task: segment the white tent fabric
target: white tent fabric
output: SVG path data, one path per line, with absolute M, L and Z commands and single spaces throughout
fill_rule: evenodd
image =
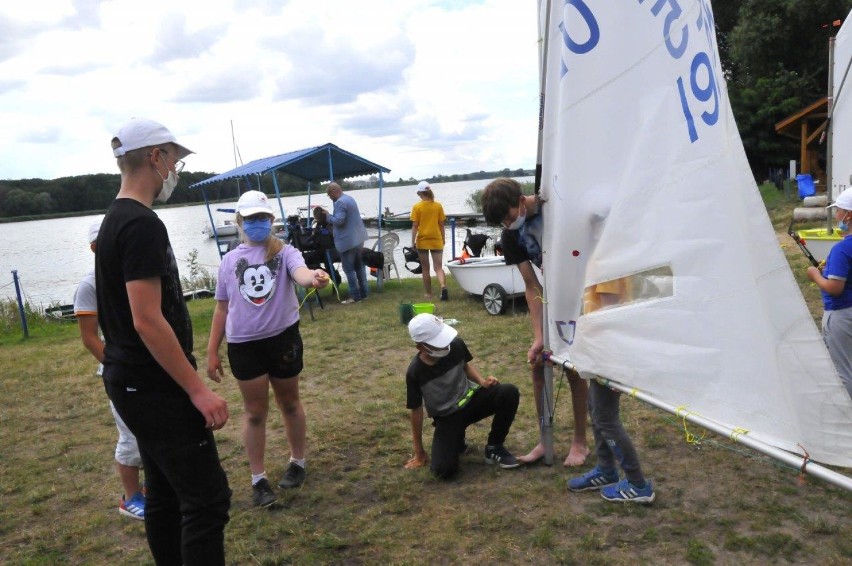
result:
M 635 388 L 776 447 L 834 465 L 852 466 L 852 401 L 841 384 L 776 238 L 750 171 L 730 106 L 718 58 L 710 1 L 704 0 L 613 2 L 609 0 L 553 0 L 551 6 L 548 51 L 541 194 L 545 200 L 544 277 L 549 344 L 555 355 L 571 360 L 582 374 L 606 377 Z M 647 278 L 659 288 L 659 296 L 581 315 L 583 289 L 589 285 L 655 270 L 673 273 L 672 277 Z M 546 1 L 540 0 L 540 21 L 543 26 Z
M 832 128 L 832 198 L 836 198 L 841 192 L 852 185 L 852 69 L 850 65 L 852 60 L 852 17 L 851 11 L 835 38 L 834 59 L 834 73 Z

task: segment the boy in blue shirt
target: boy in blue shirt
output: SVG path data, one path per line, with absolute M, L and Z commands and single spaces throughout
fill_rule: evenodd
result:
M 852 238 L 848 233 L 848 223 L 852 215 L 852 188 L 846 188 L 828 208 L 836 208 L 835 217 L 839 224 L 837 229 L 847 234 L 843 239 L 832 247 L 822 271 L 818 268 L 812 266 L 807 269 L 808 276 L 822 291 L 824 310 L 822 321 L 822 333 L 831 358 L 848 393 L 852 396 L 852 307 L 852 282 L 849 277 L 852 272 Z

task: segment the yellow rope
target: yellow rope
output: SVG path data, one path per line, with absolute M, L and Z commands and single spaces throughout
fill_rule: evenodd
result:
M 687 416 L 691 414 L 698 414 L 696 413 L 692 413 L 687 410 L 685 406 L 676 407 L 676 415 L 681 417 L 683 429 L 685 434 L 685 439 L 688 444 L 699 445 L 704 438 L 707 432 L 703 432 L 700 437 L 698 437 L 689 431 L 687 425 Z
M 311 294 L 318 293 L 317 289 L 312 287 L 306 293 L 304 297 L 298 306 L 298 310 L 300 310 L 307 300 L 311 295 Z M 335 284 L 333 277 L 329 276 L 329 283 L 334 291 L 334 293 L 337 297 L 338 301 L 340 301 L 340 294 L 338 285 Z
M 749 433 L 749 430 L 742 428 L 734 428 L 730 434 L 730 438 L 732 442 L 737 443 L 738 441 L 738 437 Z
M 298 310 L 301 310 L 302 307 L 310 296 L 312 294 L 316 292 L 316 288 L 311 288 L 305 295 L 303 299 L 299 304 L 298 306 Z

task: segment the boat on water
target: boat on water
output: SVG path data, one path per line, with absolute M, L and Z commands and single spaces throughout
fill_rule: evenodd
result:
M 381 219 L 383 226 L 392 229 L 412 229 L 413 223 L 410 217 L 410 213 L 393 214 L 386 210 Z M 453 222 L 457 225 L 475 226 L 484 223 L 484 216 L 480 213 L 448 213 L 445 215 L 448 223 Z M 375 225 L 375 218 L 365 218 L 365 222 Z
M 236 223 L 230 220 L 225 220 L 223 223 L 218 225 L 213 228 L 207 223 L 202 230 L 203 235 L 204 234 L 211 239 L 217 236 L 222 237 L 233 237 L 237 236 L 238 230 Z
M 238 227 L 235 221 L 226 218 L 222 223 L 215 226 L 215 228 L 211 228 L 211 224 L 205 224 L 202 230 L 203 234 L 210 238 L 214 238 L 218 236 L 220 238 L 236 238 L 238 235 Z M 273 222 L 272 231 L 276 233 L 283 231 L 286 225 L 277 217 Z M 220 211 L 227 211 L 227 209 L 216 209 Z
M 44 309 L 44 316 L 48 318 L 72 321 L 76 320 L 76 316 L 74 312 L 74 304 L 65 304 L 61 305 L 55 305 Z M 200 288 L 198 289 L 188 290 L 183 292 L 184 301 L 188 302 L 194 299 L 203 298 L 210 298 L 214 296 L 214 291 L 206 288 Z
M 410 213 L 390 214 L 386 210 L 386 213 L 382 215 L 382 224 L 389 229 L 411 229 L 413 225 L 413 221 L 411 220 Z

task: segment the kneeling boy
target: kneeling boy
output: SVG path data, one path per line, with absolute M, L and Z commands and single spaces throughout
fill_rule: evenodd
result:
M 422 441 L 424 403 L 435 427 L 431 456 L 431 471 L 439 479 L 449 479 L 458 472 L 460 454 L 465 451 L 465 431 L 468 426 L 494 414 L 485 450 L 485 461 L 505 469 L 519 467 L 519 461 L 503 447 L 503 443 L 513 422 L 519 401 L 519 390 L 512 384 L 501 384 L 492 375 L 484 379 L 470 362 L 473 358 L 466 345 L 453 328 L 443 323 L 441 319 L 430 314 L 419 314 L 410 320 L 409 331 L 419 353 L 412 359 L 406 374 L 407 408 L 411 410 L 411 422 L 415 455 L 404 465 L 408 469 L 422 467 L 428 460 Z

